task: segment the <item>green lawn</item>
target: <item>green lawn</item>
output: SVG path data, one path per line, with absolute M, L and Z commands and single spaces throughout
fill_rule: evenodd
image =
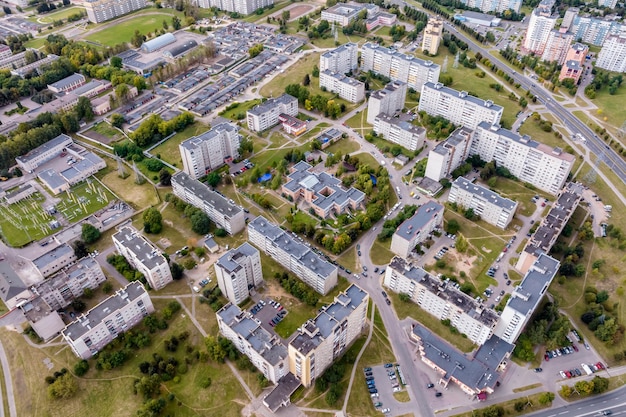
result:
M 0 232 L 4 241 L 11 246 L 18 247 L 23 246 L 32 241 L 40 239 L 53 233 L 55 231 L 49 227 L 48 223 L 54 219 L 54 217 L 46 213 L 41 205 L 46 199 L 39 193 L 35 193 L 29 197 L 16 203 L 6 206 L 0 204 Z
M 102 182 L 116 194 L 123 197 L 124 201 L 128 202 L 133 208 L 138 209 L 146 208 L 159 202 L 159 197 L 153 185 L 147 182 L 143 184 L 139 185 L 135 183 L 135 176 L 129 167 L 124 167 L 125 173 L 132 174 L 125 178 L 121 178 L 118 173 L 115 161 L 105 157 L 108 167 L 96 174 L 96 175 Z
M 167 21 L 171 27 L 172 12 L 166 11 L 168 9 L 163 9 L 158 11 L 152 9 L 149 14 L 141 15 L 139 14 L 131 19 L 127 20 L 122 23 L 97 31 L 93 31 L 84 39 L 89 41 L 98 43 L 107 46 L 113 46 L 122 43 L 130 42 L 130 40 L 137 29 L 142 35 L 147 35 L 163 28 L 163 20 Z
M 562 139 L 556 137 L 553 132 L 546 132 L 541 129 L 538 122 L 531 117 L 529 117 L 521 126 L 519 130 L 519 134 L 525 134 L 529 135 L 532 139 L 538 142 L 554 147 L 560 147 L 562 150 L 568 147 L 567 143 Z
M 29 20 L 36 22 L 38 21 L 43 24 L 50 23 L 56 20 L 62 20 L 66 19 L 71 15 L 81 12 L 85 12 L 85 8 L 81 7 L 67 7 L 69 8 L 64 8 L 51 13 L 50 13 L 29 17 Z
M 41 38 L 35 38 L 30 40 L 24 44 L 26 48 L 31 48 L 38 49 L 44 46 L 46 41 L 46 40 L 45 36 Z
M 367 131 L 372 130 L 373 126 L 367 123 L 367 111 L 360 111 L 346 121 L 346 125 L 356 130 L 363 135 Z
M 384 265 L 388 264 L 393 257 L 394 253 L 390 251 L 391 238 L 384 242 L 380 242 L 377 238 L 373 244 L 370 253 L 370 257 L 372 262 L 376 265 Z
M 360 149 L 360 144 L 350 138 L 343 138 L 334 143 L 325 149 L 324 152 L 329 153 L 337 154 L 338 153 L 346 154 L 354 152 Z
M 536 209 L 536 205 L 530 200 L 538 193 L 525 187 L 523 184 L 503 177 L 497 177 L 496 184 L 494 188 L 499 194 L 505 197 L 518 202 L 519 203 L 517 213 L 527 217 L 532 215 Z M 511 225 L 509 227 L 510 230 Z
M 245 119 L 246 112 L 256 105 L 261 103 L 261 99 L 256 99 L 243 102 L 235 102 L 229 105 L 229 109 L 222 111 L 219 115 L 225 118 L 235 121 L 241 120 Z
M 626 106 L 623 105 L 626 99 L 626 87 L 623 86 L 618 89 L 615 95 L 610 95 L 608 91 L 608 87 L 605 87 L 596 93 L 596 98 L 592 100 L 600 110 L 597 114 L 598 117 L 618 129 L 626 119 Z
M 123 135 L 119 131 L 111 126 L 107 123 L 103 121 L 98 123 L 92 127 L 89 131 L 93 131 L 98 133 L 104 136 L 114 139 L 120 138 Z
M 187 127 L 182 131 L 177 133 L 165 142 L 151 150 L 152 154 L 160 158 L 164 161 L 174 166 L 182 169 L 182 160 L 180 155 L 179 146 L 183 141 L 195 136 L 199 135 L 209 130 L 209 127 L 199 122 L 196 122 L 192 125 Z
M 346 250 L 337 258 L 336 257 L 337 262 L 346 268 L 352 271 L 352 272 L 356 271 L 357 267 L 357 253 L 355 245 L 354 247 L 350 248 Z

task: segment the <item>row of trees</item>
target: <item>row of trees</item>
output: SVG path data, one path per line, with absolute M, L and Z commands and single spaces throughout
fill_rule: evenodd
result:
M 200 209 L 190 204 L 186 203 L 175 195 L 169 193 L 165 196 L 165 200 L 171 204 L 179 213 L 181 213 L 190 220 L 192 230 L 199 235 L 206 235 L 211 229 L 211 222 L 207 214 Z
M 310 92 L 309 89 L 299 84 L 291 84 L 285 87 L 285 93 L 289 94 L 297 98 L 300 104 L 304 106 L 308 111 L 315 110 L 323 114 L 327 117 L 335 119 L 343 112 L 346 110 L 345 105 L 336 103 L 334 99 L 330 99 L 320 94 L 310 96 Z
M 152 115 L 143 122 L 140 125 L 132 134 L 131 138 L 139 147 L 145 147 L 151 144 L 159 141 L 175 132 L 179 132 L 188 126 L 194 123 L 194 116 L 188 112 L 184 112 L 168 121 L 163 120 L 160 115 L 156 114 Z
M 319 296 L 317 292 L 300 280 L 292 276 L 285 272 L 282 273 L 276 272 L 274 277 L 285 290 L 295 297 L 309 305 L 315 307 L 319 300 Z

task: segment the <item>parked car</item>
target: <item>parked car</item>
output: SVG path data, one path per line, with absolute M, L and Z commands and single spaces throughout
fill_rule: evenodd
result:
M 538 373 L 542 372 L 542 368 L 538 367 L 539 368 L 535 368 L 534 371 L 534 372 Z
M 436 397 L 441 397 L 442 395 L 442 393 L 437 391 L 435 394 Z
M 430 383 L 428 384 L 427 385 L 428 390 L 429 389 L 434 387 L 434 384 Z
M 384 366 L 384 368 L 392 368 L 393 366 L 393 364 L 391 363 L 386 363 Z

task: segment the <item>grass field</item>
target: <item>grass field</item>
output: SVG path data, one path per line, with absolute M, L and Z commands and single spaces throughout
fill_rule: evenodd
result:
M 163 28 L 162 20 L 166 20 L 171 27 L 172 12 L 162 9 L 162 11 L 151 10 L 147 13 L 143 15 L 139 15 L 123 22 L 97 31 L 92 31 L 92 33 L 85 37 L 85 40 L 98 43 L 107 46 L 113 46 L 122 43 L 130 42 L 130 40 L 137 29 L 142 35 L 147 35 Z
M 623 104 L 626 99 L 626 87 L 623 86 L 618 89 L 615 95 L 610 95 L 608 91 L 608 87 L 604 87 L 596 93 L 596 98 L 592 100 L 594 104 L 596 104 L 601 111 L 596 116 L 616 128 L 620 127 L 626 118 L 626 108 Z
M 38 49 L 44 46 L 46 41 L 45 37 L 41 38 L 35 38 L 30 40 L 24 44 L 26 48 L 31 48 Z
M 370 253 L 370 257 L 373 264 L 378 265 L 384 265 L 388 264 L 393 257 L 394 253 L 390 251 L 391 238 L 384 242 L 380 242 L 377 238 L 373 244 Z
M 550 407 L 551 403 L 545 405 L 539 404 L 539 398 L 542 394 L 540 393 L 529 395 L 523 395 L 518 398 L 509 400 L 501 403 L 495 404 L 496 407 L 502 407 L 504 411 L 503 415 L 513 417 L 530 413 L 533 413 L 542 409 Z M 473 417 L 476 415 L 484 415 L 482 411 L 484 408 L 476 409 L 467 412 L 454 415 L 453 417 Z M 517 402 L 521 402 L 525 404 L 524 408 L 517 412 L 515 405 Z M 530 410 L 526 409 L 528 402 L 532 403 Z
M 85 8 L 81 7 L 67 7 L 69 8 L 58 9 L 54 12 L 41 15 L 37 15 L 29 17 L 28 20 L 45 24 L 50 23 L 56 20 L 62 20 L 66 19 L 71 15 L 81 12 L 85 12 Z
M 158 146 L 151 150 L 151 153 L 166 162 L 174 166 L 182 169 L 182 160 L 180 155 L 179 146 L 183 141 L 205 132 L 210 129 L 205 125 L 196 121 L 193 125 L 187 127 L 182 131 L 177 133 L 166 141 Z
M 261 99 L 255 99 L 244 102 L 235 102 L 227 107 L 234 106 L 228 110 L 221 111 L 219 115 L 223 117 L 234 121 L 243 120 L 245 117 L 246 112 L 256 105 L 261 103 Z M 239 117 L 243 114 L 243 118 Z
M 10 205 L 0 205 L 0 232 L 4 240 L 8 245 L 16 247 L 23 246 L 34 240 L 40 239 L 53 233 L 55 229 L 51 229 L 48 224 L 54 217 L 46 213 L 41 205 L 46 200 L 40 193 L 36 193 L 25 199 Z
M 102 135 L 110 138 L 115 140 L 121 137 L 123 135 L 119 131 L 111 126 L 105 122 L 101 122 L 96 124 L 90 129 Z
M 122 179 L 118 174 L 115 161 L 105 157 L 107 163 L 107 167 L 96 175 L 105 185 L 127 202 L 135 209 L 142 209 L 159 203 L 159 197 L 155 189 L 151 184 L 147 182 L 141 185 L 135 184 L 134 174 Z M 125 171 L 130 174 L 131 172 L 130 168 L 125 167 Z
M 323 152 L 336 154 L 341 152 L 343 155 L 354 152 L 360 149 L 359 143 L 349 138 L 344 139 L 340 139 L 336 142 L 324 150 Z
M 553 132 L 546 132 L 541 129 L 538 122 L 531 117 L 529 117 L 521 126 L 519 130 L 519 134 L 525 134 L 529 135 L 532 139 L 538 142 L 554 147 L 559 147 L 564 150 L 568 145 L 564 140 L 556 137 Z
M 104 207 L 116 197 L 98 182 L 91 179 L 87 180 L 73 187 L 67 192 L 62 193 L 58 196 L 62 201 L 56 207 L 59 212 L 69 221 L 73 223 L 99 210 Z

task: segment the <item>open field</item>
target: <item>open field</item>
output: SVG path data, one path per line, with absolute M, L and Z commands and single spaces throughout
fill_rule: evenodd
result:
M 255 99 L 244 102 L 235 102 L 226 107 L 232 107 L 228 110 L 225 110 L 218 115 L 223 117 L 234 121 L 241 120 L 245 119 L 246 112 L 255 106 L 261 103 L 261 99 Z
M 608 91 L 608 87 L 604 87 L 599 91 L 596 92 L 596 98 L 591 101 L 598 106 L 600 111 L 597 114 L 598 118 L 615 128 L 619 128 L 626 119 L 626 108 L 623 104 L 626 99 L 626 87 L 622 86 L 617 91 L 615 95 L 610 95 Z
M 66 19 L 71 15 L 81 12 L 85 12 L 85 8 L 81 7 L 73 7 L 62 8 L 50 13 L 42 14 L 38 14 L 28 17 L 28 20 L 44 24 L 52 23 L 56 20 L 62 20 Z
M 195 136 L 199 135 L 207 131 L 209 128 L 205 125 L 199 122 L 196 122 L 192 125 L 187 127 L 182 131 L 177 133 L 166 141 L 153 149 L 150 152 L 164 161 L 172 165 L 181 169 L 183 165 L 179 150 L 179 146 L 183 141 Z
M 395 254 L 390 250 L 391 238 L 384 242 L 380 242 L 377 238 L 373 244 L 370 253 L 370 257 L 373 264 L 378 265 L 384 265 L 388 264 Z
M 149 182 L 139 185 L 135 183 L 134 174 L 129 176 L 124 179 L 119 176 L 117 170 L 114 168 L 116 163 L 108 158 L 104 158 L 107 162 L 107 167 L 96 175 L 100 180 L 116 194 L 120 196 L 125 201 L 129 203 L 134 209 L 142 209 L 159 203 L 159 197 L 154 187 Z M 131 169 L 125 166 L 125 172 L 130 173 Z
M 556 137 L 553 132 L 546 132 L 541 129 L 538 122 L 533 119 L 533 117 L 529 117 L 521 126 L 519 130 L 519 134 L 525 134 L 529 135 L 532 139 L 538 142 L 554 147 L 560 147 L 562 150 L 568 147 L 567 143 L 562 139 Z
M 11 246 L 18 247 L 23 246 L 32 241 L 40 239 L 53 233 L 55 231 L 49 227 L 49 223 L 55 218 L 48 214 L 41 205 L 46 200 L 40 193 L 36 193 L 25 199 L 10 205 L 0 205 L 0 232 L 4 241 Z
M 360 150 L 360 144 L 350 138 L 340 139 L 334 143 L 324 150 L 324 152 L 329 153 L 337 154 L 338 153 L 346 154 L 354 152 Z
M 91 131 L 95 132 L 99 134 L 107 137 L 114 141 L 121 138 L 122 134 L 116 129 L 111 126 L 105 122 L 101 122 L 94 125 L 88 132 Z
M 91 30 L 89 35 L 85 37 L 85 40 L 98 43 L 107 46 L 113 46 L 122 43 L 129 42 L 136 30 L 145 35 L 152 33 L 163 28 L 162 21 L 166 20 L 170 26 L 173 13 L 166 9 L 162 9 L 158 10 L 149 10 L 149 14 L 144 12 L 120 24 L 116 24 L 97 31 Z M 181 17 L 182 13 L 175 13 Z
M 31 48 L 38 49 L 44 46 L 46 41 L 45 37 L 41 38 L 35 38 L 30 40 L 24 44 L 26 48 Z

